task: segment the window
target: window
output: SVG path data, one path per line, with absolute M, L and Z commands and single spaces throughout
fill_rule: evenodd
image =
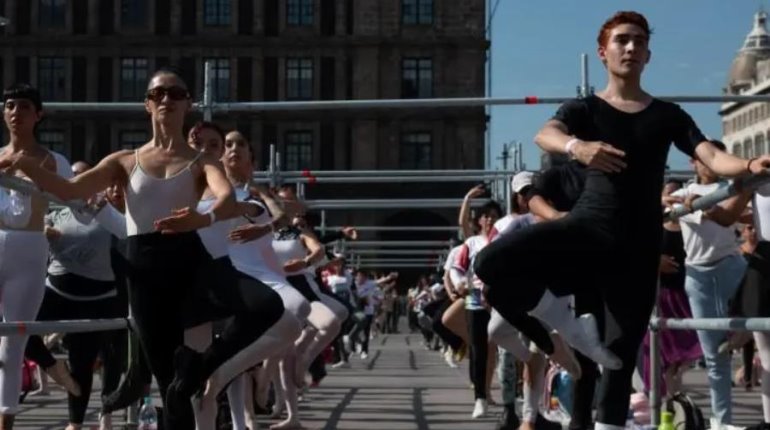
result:
M 149 141 L 149 137 L 148 133 L 144 130 L 127 130 L 119 132 L 119 149 L 126 150 L 132 150 L 137 148 L 143 145 Z
M 288 171 L 296 171 L 312 168 L 312 155 L 313 151 L 312 132 L 308 131 L 300 131 L 296 132 L 288 132 L 286 135 L 286 164 L 285 169 Z
M 38 87 L 44 101 L 63 101 L 66 97 L 66 76 L 65 59 L 60 57 L 40 57 L 38 60 Z
M 402 0 L 402 23 L 406 25 L 430 25 L 433 21 L 433 0 Z
M 765 146 L 765 140 L 764 136 L 765 135 L 759 134 L 755 136 L 754 145 L 754 156 L 760 156 L 765 154 L 766 153 Z
M 402 98 L 430 98 L 433 94 L 433 76 L 432 59 L 428 58 L 405 58 L 402 62 Z
M 432 169 L 432 138 L 430 133 L 421 132 L 419 133 L 407 133 L 402 136 L 399 155 L 399 164 L 402 169 Z
M 743 148 L 743 152 L 744 150 L 743 157 L 747 159 L 754 157 L 753 156 L 753 147 L 751 139 L 747 139 L 744 141 Z
M 39 25 L 42 30 L 53 28 L 63 28 L 65 25 L 65 17 L 67 0 L 40 0 L 38 9 Z
M 734 144 L 733 149 L 733 155 L 735 155 L 739 157 L 742 157 L 743 154 L 742 149 L 740 142 L 738 142 Z
M 225 58 L 208 58 L 203 60 L 211 63 L 211 75 L 213 86 L 213 90 L 212 99 L 218 101 L 230 101 L 230 60 Z
M 60 130 L 47 130 L 43 131 L 40 131 L 38 137 L 38 141 L 41 145 L 46 147 L 50 150 L 57 152 L 61 154 L 66 155 L 65 149 L 65 145 L 64 132 Z
M 121 25 L 125 28 L 142 28 L 146 26 L 147 22 L 147 0 L 121 0 Z
M 231 22 L 231 0 L 204 0 L 204 25 L 209 26 L 229 26 Z
M 314 18 L 314 0 L 287 0 L 287 11 L 286 15 L 287 19 L 287 24 L 293 26 L 309 26 L 313 24 Z
M 313 95 L 313 60 L 306 58 L 288 58 L 286 61 L 286 71 L 287 99 L 312 99 Z
M 122 100 L 139 100 L 144 98 L 148 77 L 148 62 L 146 58 L 121 58 L 121 73 L 120 96 Z

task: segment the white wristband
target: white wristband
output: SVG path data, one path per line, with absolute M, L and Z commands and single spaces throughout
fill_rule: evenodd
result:
M 570 140 L 565 144 L 565 150 L 568 155 L 572 158 L 574 158 L 574 154 L 573 149 L 574 151 L 574 147 L 580 140 L 581 139 L 574 138 Z
M 216 221 L 216 216 L 213 210 L 208 213 L 210 221 L 210 225 L 213 225 Z

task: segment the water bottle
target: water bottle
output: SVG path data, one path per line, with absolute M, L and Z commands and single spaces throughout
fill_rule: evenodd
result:
M 672 413 L 667 411 L 663 411 L 661 415 L 661 423 L 658 428 L 658 430 L 674 430 L 674 417 Z
M 143 404 L 139 411 L 138 416 L 138 430 L 158 430 L 158 417 L 157 412 L 155 408 L 152 404 L 151 398 L 148 395 L 144 400 Z
M 25 197 L 15 190 L 10 190 L 9 204 L 10 214 L 15 217 L 20 216 L 24 212 L 25 208 Z

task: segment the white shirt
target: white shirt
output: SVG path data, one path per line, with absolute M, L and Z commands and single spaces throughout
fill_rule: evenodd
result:
M 754 194 L 752 204 L 754 223 L 758 239 L 761 241 L 770 241 L 770 184 L 766 184 L 756 189 Z
M 357 286 L 357 294 L 360 299 L 365 299 L 366 303 L 364 307 L 364 311 L 365 315 L 374 315 L 374 311 L 377 300 L 377 293 L 379 289 L 374 281 L 369 280 L 360 285 Z
M 682 231 L 686 255 L 685 263 L 689 265 L 711 265 L 727 257 L 738 253 L 737 242 L 734 226 L 726 227 L 720 225 L 713 221 L 703 218 L 703 211 L 696 212 L 683 216 L 679 219 Z M 686 198 L 692 195 L 705 196 L 723 186 L 727 186 L 725 182 L 720 182 L 706 185 L 693 183 L 673 193 L 672 196 Z
M 459 245 L 451 249 L 449 253 L 448 254 L 446 261 L 444 265 L 444 270 L 448 272 L 448 270 L 449 272 L 454 264 L 454 263 L 457 258 L 457 256 L 461 250 L 463 245 Z

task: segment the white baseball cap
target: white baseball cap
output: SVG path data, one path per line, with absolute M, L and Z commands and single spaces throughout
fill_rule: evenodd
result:
M 511 183 L 511 187 L 513 192 L 518 193 L 526 187 L 532 185 L 535 179 L 535 173 L 530 171 L 522 171 L 515 175 L 512 179 Z

